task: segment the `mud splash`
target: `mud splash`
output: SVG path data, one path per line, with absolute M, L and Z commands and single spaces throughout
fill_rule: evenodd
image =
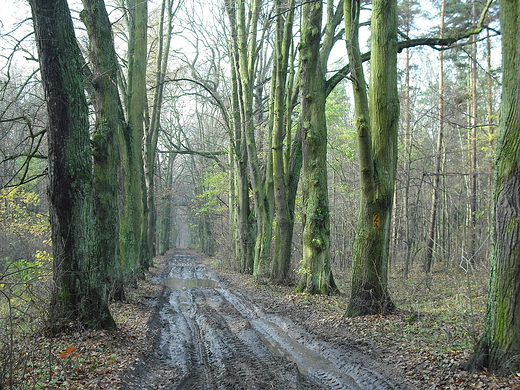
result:
M 380 372 L 369 358 L 326 342 L 310 334 L 287 317 L 267 313 L 249 297 L 218 279 L 210 268 L 196 262 L 194 258 L 186 255 L 176 255 L 171 260 L 170 271 L 161 282 L 166 286 L 159 313 L 159 332 L 156 355 L 133 367 L 123 380 L 123 389 L 276 389 L 284 390 L 297 389 L 313 390 L 317 389 L 380 390 L 406 388 Z

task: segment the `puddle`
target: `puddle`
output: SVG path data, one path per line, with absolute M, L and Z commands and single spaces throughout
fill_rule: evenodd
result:
M 310 369 L 315 371 L 319 370 L 333 372 L 338 370 L 331 362 L 324 358 L 318 353 L 315 352 L 294 340 L 275 324 L 267 320 L 265 322 L 271 331 L 271 335 L 276 334 L 281 340 L 277 341 L 268 335 L 262 335 L 261 338 L 262 342 L 273 352 L 279 356 L 285 357 L 297 364 L 299 371 L 303 374 L 309 374 Z M 285 346 L 279 343 L 279 341 L 285 342 Z
M 182 289 L 183 287 L 196 288 L 214 288 L 218 287 L 218 282 L 210 279 L 183 279 L 174 277 L 170 277 L 165 279 L 160 282 L 167 287 L 174 289 Z

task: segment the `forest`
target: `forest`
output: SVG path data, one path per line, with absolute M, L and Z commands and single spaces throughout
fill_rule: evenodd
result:
M 187 253 L 223 275 L 221 282 L 235 286 L 222 296 L 239 306 L 234 287 L 259 305 L 265 293 L 297 310 L 311 310 L 308 327 L 347 328 L 378 349 L 395 343 L 394 358 L 384 363 L 401 366 L 407 385 L 381 388 L 520 388 L 520 110 L 520 5 L 518 0 L 220 0 L 20 0 L 3 6 L 0 28 L 0 389 L 86 388 L 76 378 L 127 371 L 135 357 L 124 335 L 133 334 L 140 349 L 153 348 L 153 316 L 163 306 L 159 283 Z M 118 376 L 128 387 L 104 384 L 94 388 L 131 388 L 128 374 Z M 84 347 L 72 340 L 82 334 Z

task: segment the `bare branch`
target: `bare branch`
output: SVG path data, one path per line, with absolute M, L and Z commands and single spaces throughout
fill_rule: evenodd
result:
M 420 46 L 428 46 L 436 50 L 446 50 L 454 47 L 454 44 L 460 41 L 480 33 L 484 28 L 488 28 L 488 26 L 484 25 L 484 21 L 491 5 L 494 0 L 488 0 L 482 11 L 478 22 L 476 26 L 456 35 L 441 38 L 439 37 L 427 37 L 412 39 L 408 39 L 398 42 L 398 51 L 399 53 L 408 48 Z M 347 64 L 326 81 L 326 94 L 328 95 L 334 89 L 336 85 L 349 75 L 350 71 L 350 64 Z M 362 61 L 365 62 L 371 59 L 371 52 L 362 54 Z M 493 30 L 498 34 L 497 30 Z

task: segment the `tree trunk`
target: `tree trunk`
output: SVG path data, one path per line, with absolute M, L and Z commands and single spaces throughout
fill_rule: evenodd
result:
M 230 145 L 232 157 L 233 168 L 233 175 L 235 194 L 234 199 L 237 202 L 231 205 L 237 209 L 230 216 L 237 218 L 231 223 L 236 225 L 237 233 L 235 251 L 235 263 L 241 273 L 252 274 L 254 265 L 253 250 L 253 232 L 249 194 L 249 176 L 247 170 L 248 163 L 246 145 L 244 134 L 242 130 L 240 97 L 241 85 L 239 79 L 238 71 L 239 65 L 238 38 L 235 2 L 226 2 L 226 9 L 230 22 L 231 37 L 230 50 L 230 57 L 233 62 L 231 69 L 231 85 L 232 89 L 231 98 L 230 133 Z
M 491 256 L 491 265 L 490 286 L 484 332 L 472 356 L 464 368 L 472 372 L 486 368 L 491 372 L 501 375 L 507 375 L 520 371 L 520 248 L 518 244 L 520 240 L 520 146 L 519 108 L 520 94 L 520 76 L 519 23 L 520 7 L 517 0 L 500 0 L 500 15 L 502 30 L 502 67 L 503 73 L 500 120 L 495 168 L 493 242 Z
M 148 213 L 147 236 L 147 244 L 150 251 L 150 258 L 155 257 L 156 247 L 156 235 L 157 213 L 155 201 L 155 185 L 154 181 L 155 173 L 155 164 L 157 156 L 157 147 L 159 132 L 164 86 L 169 54 L 172 34 L 173 4 L 173 0 L 163 0 L 161 6 L 161 13 L 158 38 L 159 44 L 156 60 L 157 61 L 155 87 L 151 110 L 151 116 L 148 128 L 145 134 L 145 157 L 144 161 L 145 165 L 146 192 Z M 166 33 L 164 33 L 164 28 L 166 24 Z
M 404 227 L 405 255 L 403 270 L 403 277 L 407 280 L 412 264 L 412 259 L 413 239 L 410 231 L 411 224 L 410 199 L 411 175 L 412 163 L 411 159 L 412 149 L 411 126 L 410 80 L 410 55 L 408 47 L 405 51 L 405 97 L 404 101 L 405 107 L 404 123 L 405 131 L 405 157 L 405 173 L 404 192 L 403 219 Z
M 470 67 L 470 93 L 471 99 L 470 122 L 469 147 L 470 155 L 469 212 L 469 240 L 467 254 L 467 259 L 471 264 L 475 264 L 477 253 L 477 206 L 478 202 L 477 193 L 477 128 L 478 124 L 477 97 L 477 81 L 478 77 L 477 68 L 477 36 L 473 35 L 470 39 L 471 44 Z M 475 24 L 477 21 L 476 0 L 472 0 L 472 19 Z
M 370 93 L 368 101 L 366 94 L 366 85 L 363 73 L 358 37 L 360 1 L 356 0 L 345 1 L 347 45 L 351 65 L 359 148 L 361 176 L 361 198 L 357 229 L 353 250 L 352 281 L 351 297 L 346 314 L 352 316 L 389 312 L 393 307 L 387 288 L 389 252 L 393 198 L 397 163 L 397 135 L 399 112 L 397 86 L 397 5 L 395 0 L 374 0 L 371 20 L 372 32 L 372 42 Z
M 256 223 L 253 276 L 267 276 L 270 257 L 270 249 L 272 234 L 272 222 L 269 217 L 271 204 L 267 201 L 266 174 L 260 167 L 255 136 L 255 127 L 253 105 L 253 98 L 254 78 L 258 56 L 257 51 L 257 28 L 262 0 L 251 0 L 251 16 L 249 28 L 246 24 L 245 8 L 242 1 L 237 2 L 242 5 L 237 7 L 239 39 L 238 45 L 239 49 L 239 79 L 241 83 L 242 123 L 250 178 L 254 202 L 254 207 Z
M 324 78 L 326 66 L 320 55 L 321 31 L 323 10 L 321 1 L 310 1 L 303 4 L 300 51 L 301 65 L 301 90 L 302 102 L 301 115 L 302 137 L 303 171 L 302 183 L 304 216 L 303 247 L 303 258 L 299 271 L 301 275 L 297 290 L 303 292 L 329 294 L 338 292 L 330 266 L 330 222 L 327 180 L 327 133 L 325 113 L 326 91 Z
M 426 250 L 423 268 L 427 274 L 431 271 L 435 241 L 435 236 L 439 203 L 441 192 L 441 176 L 443 156 L 444 118 L 444 53 L 440 50 L 439 57 L 439 99 L 438 106 L 439 110 L 438 117 L 438 129 L 435 160 L 435 170 L 433 174 L 433 183 L 432 202 L 430 208 L 428 236 L 426 238 Z M 443 0 L 441 4 L 441 14 L 440 37 L 442 39 L 444 35 L 444 24 L 446 1 Z
M 122 157 L 124 174 L 124 203 L 125 207 L 121 223 L 121 244 L 123 260 L 128 264 L 128 270 L 134 270 L 137 266 L 147 270 L 151 261 L 147 244 L 147 207 L 145 208 L 146 198 L 142 150 L 143 146 L 144 124 L 144 112 L 146 100 L 147 27 L 147 1 L 127 0 L 127 10 L 129 14 L 128 73 L 127 107 L 128 128 L 125 133 Z
M 103 1 L 93 0 L 84 0 L 83 4 L 85 8 L 81 15 L 89 36 L 90 43 L 89 52 L 94 78 L 93 82 L 95 97 L 96 124 L 92 142 L 94 150 L 94 190 L 96 217 L 96 226 L 98 230 L 99 238 L 98 259 L 109 271 L 106 276 L 113 288 L 112 292 L 121 291 L 124 280 L 120 265 L 119 242 L 119 207 L 120 175 L 121 170 L 119 152 L 119 140 L 125 130 L 125 123 L 123 111 L 116 82 L 118 66 L 110 21 Z
M 255 136 L 255 122 L 253 106 L 253 93 L 257 62 L 258 62 L 257 31 L 262 0 L 252 0 L 249 9 L 249 15 L 246 15 L 246 1 L 226 2 L 226 8 L 229 17 L 232 33 L 232 53 L 234 57 L 233 62 L 236 67 L 234 71 L 238 81 L 237 89 L 238 93 L 238 104 L 240 108 L 241 144 L 247 154 L 247 164 L 254 204 L 253 203 L 256 225 L 256 231 L 254 253 L 253 276 L 267 276 L 270 257 L 270 249 L 272 234 L 271 205 L 268 198 L 266 185 L 267 181 L 265 171 L 260 165 Z M 240 234 L 247 234 L 247 231 Z
M 90 327 L 98 329 L 115 327 L 115 323 L 108 309 L 106 285 L 104 276 L 105 266 L 97 257 L 97 239 L 94 221 L 91 150 L 89 136 L 88 109 L 83 86 L 81 53 L 77 44 L 69 9 L 66 0 L 47 1 L 41 0 L 30 0 L 44 90 L 47 103 L 48 119 L 49 192 L 54 264 L 53 268 L 54 282 L 50 311 L 50 325 L 55 331 L 70 321 L 79 320 Z
M 411 94 L 410 75 L 411 71 L 410 66 L 410 61 L 411 57 L 410 48 L 404 49 L 405 59 L 405 64 L 404 109 L 404 165 L 405 169 L 404 176 L 403 222 L 404 228 L 404 252 L 403 277 L 407 280 L 412 264 L 412 252 L 414 245 L 414 238 L 411 230 L 413 215 L 410 210 L 411 206 L 410 201 L 411 175 L 412 167 L 412 121 L 411 112 L 412 108 L 410 96 Z M 404 22 L 405 33 L 408 37 L 412 24 L 412 6 L 410 1 L 405 1 Z
M 158 246 L 159 254 L 163 255 L 167 251 L 172 248 L 172 234 L 173 212 L 173 204 L 174 199 L 172 195 L 173 189 L 173 165 L 175 158 L 175 154 L 170 153 L 168 156 L 166 177 L 164 185 L 163 206 L 162 211 L 157 215 L 160 215 L 160 221 L 157 234 L 159 238 Z
M 290 78 L 288 81 L 288 67 L 294 64 L 289 64 L 290 52 L 292 41 L 292 29 L 294 14 L 294 0 L 287 2 L 279 1 L 275 2 L 277 14 L 273 76 L 271 82 L 274 86 L 274 93 L 272 97 L 273 137 L 272 157 L 273 163 L 275 217 L 274 224 L 275 228 L 272 276 L 275 281 L 283 284 L 287 279 L 290 265 L 292 248 L 292 217 L 288 201 L 288 186 L 286 156 L 284 148 L 284 142 L 286 135 L 290 135 L 290 129 L 287 125 L 290 120 L 290 115 L 292 111 L 292 103 L 285 97 L 293 92 L 288 88 L 287 83 L 292 84 Z M 292 145 L 288 144 L 287 149 Z

